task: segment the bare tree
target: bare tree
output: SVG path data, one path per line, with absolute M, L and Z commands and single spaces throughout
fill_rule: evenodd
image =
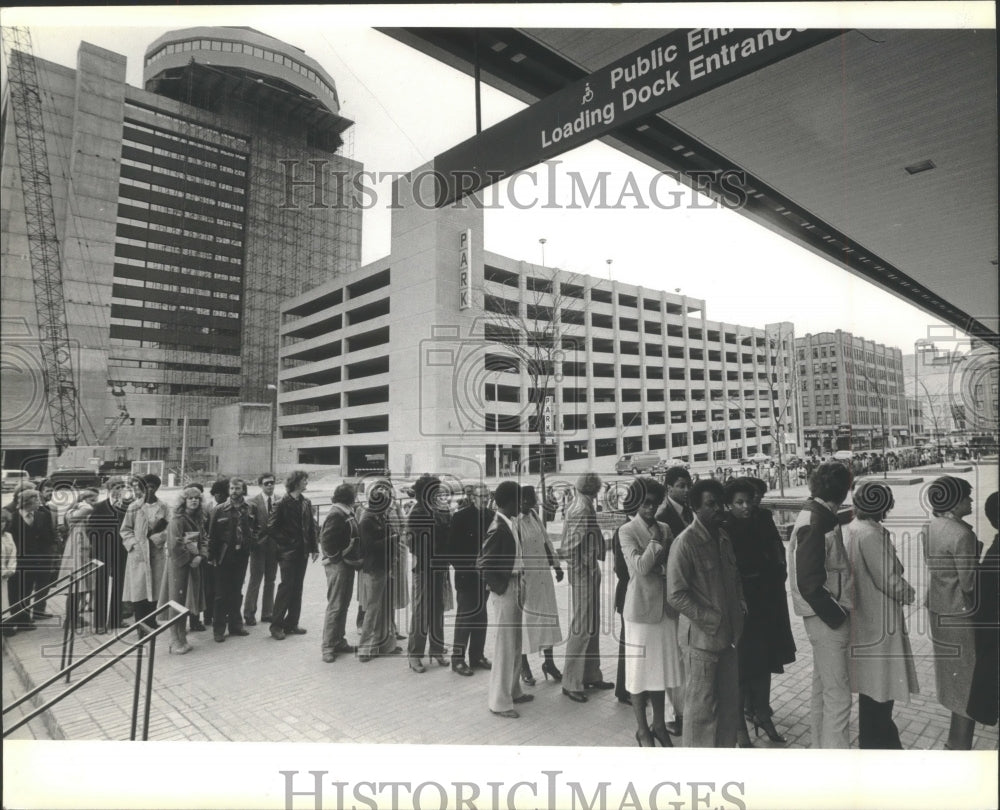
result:
M 785 437 L 784 425 L 791 406 L 794 400 L 794 363 L 791 372 L 788 376 L 793 389 L 790 395 L 787 386 L 782 397 L 779 382 L 776 353 L 780 346 L 781 334 L 776 338 L 764 338 L 768 348 L 767 356 L 767 373 L 762 377 L 759 373 L 754 380 L 755 385 L 762 381 L 766 383 L 768 395 L 767 410 L 769 426 L 762 425 L 754 416 L 747 416 L 748 411 L 742 403 L 730 397 L 726 401 L 740 408 L 746 418 L 750 419 L 758 430 L 758 439 L 766 435 L 774 439 L 777 447 L 779 488 L 781 496 L 785 495 L 784 441 Z M 759 406 L 756 415 L 761 415 Z M 744 341 L 755 336 L 748 336 Z
M 577 274 L 565 274 L 556 269 L 540 268 L 526 279 L 526 286 L 519 289 L 519 300 L 515 301 L 503 296 L 485 295 L 484 308 L 494 326 L 491 334 L 494 340 L 510 352 L 528 382 L 529 430 L 532 419 L 539 443 L 540 501 L 544 521 L 546 505 L 546 446 L 555 443 L 557 411 L 554 394 L 563 356 L 572 353 L 575 360 L 579 339 L 574 327 L 583 324 L 583 286 Z
M 934 430 L 939 459 L 939 464 L 943 469 L 943 461 L 944 457 L 941 447 L 941 443 L 942 427 L 946 424 L 943 418 L 940 408 L 940 402 L 935 403 L 935 399 L 928 389 L 926 384 L 923 380 L 917 379 L 916 381 L 923 390 L 927 407 L 926 412 L 930 417 Z M 918 394 L 918 403 L 919 401 L 919 391 Z M 920 411 L 924 412 L 923 407 Z

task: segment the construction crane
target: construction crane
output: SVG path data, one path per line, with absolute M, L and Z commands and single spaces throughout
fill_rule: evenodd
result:
M 4 44 L 10 60 L 8 86 L 18 156 L 38 326 L 44 393 L 57 451 L 76 445 L 79 438 L 79 400 L 74 373 L 63 289 L 61 254 L 56 226 L 38 77 L 29 30 L 23 27 L 5 27 L 2 31 Z

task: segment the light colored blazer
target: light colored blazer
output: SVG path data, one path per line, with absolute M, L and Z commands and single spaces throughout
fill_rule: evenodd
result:
M 926 604 L 931 612 L 944 615 L 958 615 L 966 613 L 974 606 L 974 594 L 976 567 L 978 561 L 976 536 L 970 526 L 960 519 L 944 517 L 934 517 L 924 538 L 925 559 L 929 574 Z
M 633 519 L 619 528 L 619 540 L 625 562 L 629 572 L 629 581 L 622 614 L 626 621 L 648 624 L 659 623 L 665 615 L 676 617 L 676 613 L 666 600 L 666 558 L 673 536 L 667 524 L 660 522 L 655 523 L 656 530 L 648 525 L 637 514 Z M 658 546 L 652 543 L 658 539 Z

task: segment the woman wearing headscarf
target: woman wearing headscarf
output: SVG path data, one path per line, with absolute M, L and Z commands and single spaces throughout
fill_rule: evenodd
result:
M 967 713 L 975 656 L 975 640 L 971 616 L 975 603 L 975 579 L 978 556 L 977 539 L 971 527 L 961 519 L 972 512 L 972 487 L 965 479 L 945 475 L 935 480 L 928 489 L 927 496 L 933 516 L 924 539 L 924 551 L 929 577 L 926 601 L 935 656 L 935 677 L 938 701 L 952 713 L 946 749 L 953 750 L 971 750 L 975 722 Z
M 626 683 L 637 725 L 636 740 L 641 747 L 653 747 L 657 739 L 663 747 L 673 747 L 666 725 L 665 708 L 667 690 L 671 690 L 671 706 L 683 705 L 678 693 L 684 683 L 685 677 L 678 637 L 677 614 L 667 601 L 666 565 L 673 537 L 667 524 L 657 521 L 655 515 L 666 494 L 666 488 L 653 478 L 635 478 L 626 497 L 626 504 L 637 505 L 637 515 L 619 529 L 620 545 L 630 575 L 623 611 L 626 644 L 631 653 L 626 659 Z M 653 721 L 649 726 L 646 713 L 647 703 L 652 707 Z
M 898 730 L 892 719 L 894 701 L 909 702 L 909 695 L 920 693 L 903 608 L 916 600 L 914 590 L 903 576 L 904 570 L 890 536 L 880 523 L 895 503 L 889 486 L 876 482 L 864 482 L 856 490 L 853 497 L 854 519 L 844 530 L 844 544 L 852 566 L 854 593 L 849 669 L 852 691 L 859 694 L 859 747 L 863 749 L 902 749 Z
M 395 631 L 393 622 L 390 574 L 394 570 L 399 547 L 399 535 L 389 519 L 394 507 L 394 492 L 388 480 L 380 479 L 367 486 L 367 502 L 359 521 L 359 538 L 364 562 L 360 573 L 361 589 L 365 596 L 364 613 L 358 650 L 358 659 L 363 663 L 369 662 L 375 656 L 401 653 L 402 649 L 396 645 Z
M 533 486 L 522 486 L 520 492 L 519 516 L 516 522 L 521 543 L 521 552 L 524 565 L 523 616 L 525 633 L 521 669 L 521 680 L 529 685 L 535 684 L 527 657 L 528 653 L 541 651 L 543 655 L 542 671 L 547 681 L 550 675 L 558 684 L 563 678 L 553 659 L 552 647 L 562 641 L 558 610 L 550 567 L 555 573 L 556 581 L 561 582 L 564 576 L 563 571 L 537 511 L 537 496 Z
M 68 534 L 57 578 L 64 577 L 85 566 L 92 560 L 91 549 L 87 528 L 87 521 L 94 509 L 99 497 L 98 491 L 93 489 L 84 489 L 79 494 L 76 501 L 67 512 L 65 518 Z M 67 590 L 66 598 L 66 621 L 77 627 L 83 627 L 86 623 L 83 615 L 88 593 L 93 591 L 95 578 L 92 573 L 76 583 L 74 600 L 74 589 Z
M 784 672 L 783 665 L 795 660 L 795 647 L 791 632 L 784 583 L 786 576 L 784 549 L 769 512 L 758 508 L 760 489 L 753 478 L 741 477 L 730 481 L 725 488 L 725 498 L 728 509 L 723 526 L 730 537 L 740 575 L 747 607 L 743 632 L 737 644 L 741 701 L 745 715 L 754 725 L 756 737 L 762 729 L 771 742 L 785 743 L 786 739 L 776 729 L 770 704 L 771 675 Z M 745 722 L 738 724 L 738 744 L 743 748 L 751 745 Z
M 167 528 L 166 555 L 166 572 L 160 594 L 160 606 L 172 601 L 189 609 L 192 615 L 196 615 L 203 609 L 201 580 L 202 572 L 201 563 L 207 558 L 208 546 L 205 530 L 207 517 L 203 509 L 202 492 L 198 487 L 188 486 L 183 490 L 180 502 L 174 510 Z M 169 649 L 170 653 L 180 655 L 190 652 L 192 647 L 187 640 L 187 620 L 173 624 L 171 630 L 172 638 Z M 177 614 L 171 609 L 171 618 Z

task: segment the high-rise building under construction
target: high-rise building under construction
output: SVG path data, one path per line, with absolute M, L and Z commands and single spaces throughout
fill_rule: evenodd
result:
M 41 112 L 33 137 L 44 148 L 61 256 L 61 283 L 79 413 L 77 445 L 109 444 L 132 460 L 162 460 L 175 467 L 184 448 L 188 469 L 209 468 L 209 413 L 214 406 L 237 401 L 270 402 L 275 395 L 280 302 L 360 265 L 361 209 L 349 203 L 346 179 L 362 167 L 351 159 L 351 122 L 342 116 L 335 81 L 316 61 L 297 48 L 249 28 L 205 27 L 168 32 L 145 50 L 142 90 L 125 83 L 126 57 L 82 42 L 75 70 L 34 58 Z M 51 383 L 39 359 L 38 279 L 29 257 L 24 188 L 20 157 L 6 97 L 3 110 L 2 194 L 3 466 L 42 469 L 58 445 L 43 395 Z

